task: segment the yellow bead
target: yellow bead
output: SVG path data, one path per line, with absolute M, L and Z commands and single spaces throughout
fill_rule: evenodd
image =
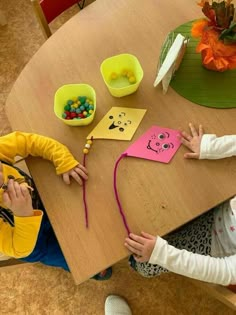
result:
M 127 74 L 128 79 L 129 78 L 134 76 L 134 75 L 132 71 L 128 71 Z
M 93 110 L 89 110 L 89 114 L 92 114 L 93 112 Z
M 74 108 L 78 108 L 79 105 L 76 103 L 72 105 Z
M 88 154 L 89 152 L 90 151 L 86 148 L 84 148 L 83 151 L 84 154 Z
M 113 72 L 112 74 L 111 72 L 110 79 L 113 80 L 117 79 L 118 76 L 117 73 Z
M 90 145 L 93 143 L 92 140 L 87 140 L 87 144 L 91 144 Z
M 83 114 L 85 116 L 87 116 L 88 112 L 86 111 L 84 111 Z
M 136 78 L 134 76 L 130 76 L 132 77 L 128 77 L 130 78 L 128 79 L 130 83 L 135 83 L 136 82 Z
M 126 77 L 128 72 L 128 70 L 127 69 L 123 69 L 121 73 L 122 76 Z

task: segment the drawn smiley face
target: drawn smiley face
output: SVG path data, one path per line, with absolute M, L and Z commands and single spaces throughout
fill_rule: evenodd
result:
M 131 120 L 128 120 L 125 112 L 121 112 L 116 116 L 111 115 L 110 114 L 109 119 L 113 120 L 112 124 L 109 126 L 109 130 L 115 129 L 116 128 L 120 128 L 118 129 L 120 132 L 124 132 L 127 127 L 132 123 Z
M 168 139 L 170 136 L 171 135 L 167 132 L 162 132 L 164 133 L 154 134 L 150 137 L 152 138 L 148 140 L 147 149 L 155 152 L 158 154 L 170 149 L 173 149 L 174 147 L 173 143 L 168 141 Z

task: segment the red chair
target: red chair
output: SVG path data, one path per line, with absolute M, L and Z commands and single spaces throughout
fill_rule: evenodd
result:
M 53 21 L 55 18 L 75 4 L 78 4 L 79 8 L 83 9 L 85 1 L 86 0 L 31 0 L 35 13 L 43 32 L 46 37 L 47 38 L 48 38 L 52 35 L 51 31 L 49 27 L 49 23 Z

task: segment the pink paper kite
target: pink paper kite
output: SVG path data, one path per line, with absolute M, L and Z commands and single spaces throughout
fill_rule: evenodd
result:
M 153 126 L 144 134 L 125 151 L 126 156 L 130 156 L 152 160 L 161 162 L 165 163 L 169 163 L 172 158 L 180 146 L 181 144 L 180 140 L 176 137 L 181 133 L 177 130 L 169 129 L 170 128 L 165 128 L 157 126 Z

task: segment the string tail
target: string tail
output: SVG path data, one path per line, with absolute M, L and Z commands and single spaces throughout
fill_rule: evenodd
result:
M 89 225 L 88 224 L 88 210 L 86 198 L 86 180 L 83 179 L 83 201 L 84 207 L 85 217 L 85 221 L 86 227 L 87 229 Z M 88 154 L 84 154 L 83 159 L 83 166 L 86 167 L 86 155 Z
M 86 227 L 87 229 L 89 225 L 88 222 L 88 210 L 86 198 L 86 182 L 87 181 L 83 180 L 83 201 L 84 205 L 85 219 Z M 85 144 L 85 148 L 83 150 L 84 153 L 83 158 L 83 166 L 86 167 L 86 157 L 89 152 L 89 150 L 93 142 L 93 136 L 89 139 L 87 139 L 87 143 Z
M 117 187 L 117 169 L 119 164 L 122 159 L 123 158 L 127 156 L 127 153 L 123 153 L 118 159 L 116 162 L 114 169 L 114 176 L 113 174 L 114 181 L 113 183 L 115 196 L 119 209 L 121 217 L 122 217 L 123 223 L 125 227 L 128 234 L 128 235 L 130 234 L 130 230 L 128 224 L 123 210 L 119 199 Z

